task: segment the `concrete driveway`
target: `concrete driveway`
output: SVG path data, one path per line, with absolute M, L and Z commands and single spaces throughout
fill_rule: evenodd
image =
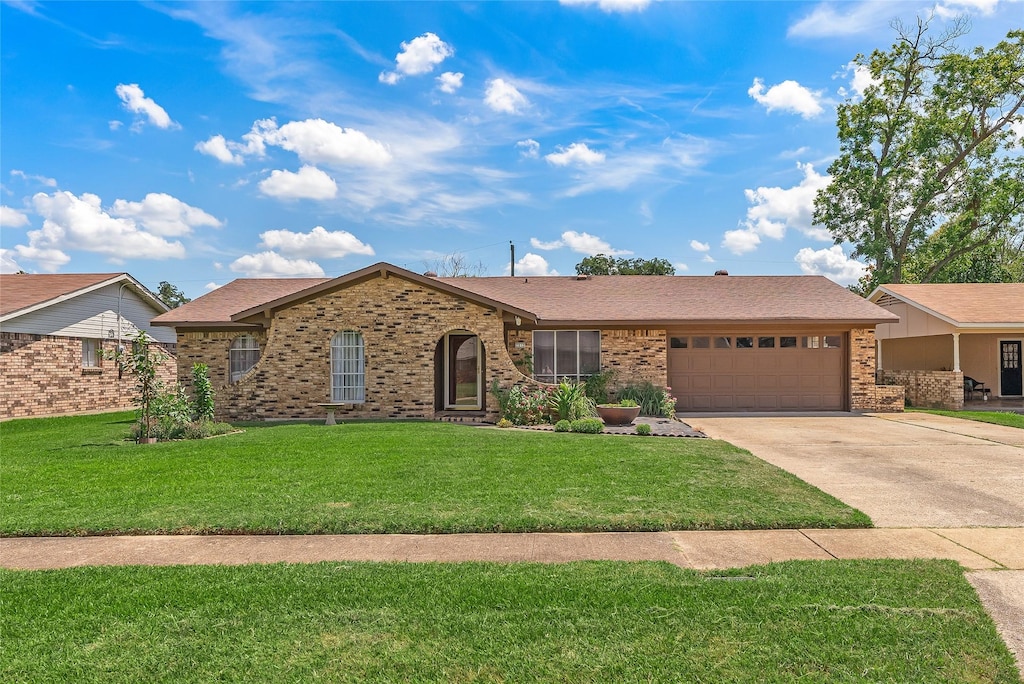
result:
M 984 526 L 997 527 L 1024 527 L 1024 430 L 920 413 L 862 415 L 838 413 L 812 416 L 695 416 L 684 413 L 683 420 L 711 437 L 726 440 L 795 475 L 869 515 L 877 527 L 911 527 L 944 528 Z

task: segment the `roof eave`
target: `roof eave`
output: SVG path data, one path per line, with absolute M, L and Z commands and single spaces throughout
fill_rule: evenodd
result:
M 162 312 L 166 312 L 171 309 L 143 285 L 128 273 L 120 273 L 113 277 L 93 284 L 23 308 L 0 315 L 0 323 L 73 299 L 82 295 L 122 281 L 127 281 L 136 294 Z

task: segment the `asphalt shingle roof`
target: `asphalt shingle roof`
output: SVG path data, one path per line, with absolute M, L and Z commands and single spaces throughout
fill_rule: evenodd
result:
M 155 325 L 168 325 L 229 323 L 233 314 L 295 293 L 308 288 L 327 282 L 329 278 L 261 278 L 259 279 L 237 279 L 190 302 L 154 318 L 151 322 Z
M 0 274 L 0 316 L 6 316 L 104 282 L 125 275 L 122 273 L 90 273 L 86 274 Z
M 881 286 L 880 290 L 897 296 L 959 323 L 972 324 L 1024 324 L 1024 283 L 956 283 L 952 284 L 891 284 Z

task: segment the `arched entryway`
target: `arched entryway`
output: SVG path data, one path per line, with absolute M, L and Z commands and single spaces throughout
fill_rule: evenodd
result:
M 466 330 L 456 330 L 445 334 L 438 344 L 435 353 L 435 408 L 439 410 L 465 410 L 478 411 L 483 408 L 484 392 L 484 355 L 482 342 L 476 334 Z

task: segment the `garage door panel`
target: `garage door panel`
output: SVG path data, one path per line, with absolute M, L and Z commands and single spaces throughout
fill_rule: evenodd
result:
M 682 411 L 781 410 L 843 410 L 846 403 L 846 352 L 842 349 L 733 347 L 726 349 L 668 349 L 669 379 L 673 395 L 678 398 L 677 408 Z

